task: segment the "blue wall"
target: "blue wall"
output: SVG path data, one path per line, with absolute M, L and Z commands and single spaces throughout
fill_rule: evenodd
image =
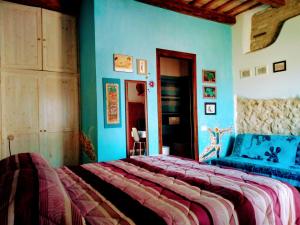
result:
M 97 149 L 97 116 L 98 112 L 97 107 L 96 79 L 95 48 L 95 30 L 93 8 L 94 10 L 93 1 L 89 0 L 84 2 L 81 7 L 79 24 L 80 28 L 79 30 L 80 46 L 80 72 L 81 76 L 80 83 L 81 96 L 80 94 L 81 102 L 81 129 L 92 141 L 94 145 L 95 149 Z M 84 158 L 83 161 L 89 161 L 83 154 Z
M 81 84 L 81 89 L 82 113 L 84 130 L 89 126 L 97 126 L 98 136 L 97 142 L 98 150 L 98 161 L 104 161 L 122 158 L 126 157 L 125 100 L 124 80 L 144 80 L 143 76 L 136 75 L 136 67 L 134 62 L 134 73 L 113 72 L 113 53 L 118 53 L 132 55 L 134 59 L 141 58 L 148 60 L 149 74 L 148 81 L 156 81 L 156 48 L 160 48 L 197 54 L 198 113 L 199 133 L 199 152 L 209 143 L 209 133 L 200 131 L 200 126 L 205 124 L 209 127 L 219 126 L 224 127 L 233 126 L 233 107 L 231 45 L 231 27 L 229 26 L 180 14 L 134 1 L 135 0 L 94 0 L 94 33 L 86 28 L 88 18 L 82 18 L 81 31 L 81 44 L 92 40 L 95 34 L 96 93 L 97 99 L 87 97 L 85 92 L 95 91 L 94 77 L 90 86 Z M 104 128 L 102 77 L 121 79 L 122 108 L 121 113 L 123 123 L 121 128 Z M 218 116 L 204 116 L 204 100 L 202 96 L 202 88 L 201 73 L 204 68 L 217 70 L 217 111 Z M 156 84 L 148 93 L 149 151 L 151 155 L 158 154 L 158 126 Z M 81 82 L 91 79 L 91 73 L 83 68 L 90 57 L 90 53 L 81 50 Z M 225 149 L 228 145 L 229 135 L 225 135 L 223 141 Z M 90 120 L 84 117 L 92 116 L 96 112 L 98 121 Z M 85 104 L 97 106 L 97 110 L 91 113 L 92 107 L 85 108 Z M 87 0 L 82 3 L 86 5 L 91 0 Z M 97 121 L 97 124 L 90 124 Z

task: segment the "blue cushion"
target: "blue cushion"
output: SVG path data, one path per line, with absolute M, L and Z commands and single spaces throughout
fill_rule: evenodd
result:
M 300 148 L 300 136 L 282 135 L 268 135 L 246 134 L 241 134 L 236 137 L 236 140 L 233 151 L 232 156 L 237 156 L 253 160 L 274 163 L 278 163 L 282 166 L 288 166 L 300 163 L 300 150 L 296 150 Z M 298 154 L 298 158 L 296 158 L 296 154 Z
M 300 166 L 300 142 L 297 147 L 296 158 L 295 160 L 295 164 Z

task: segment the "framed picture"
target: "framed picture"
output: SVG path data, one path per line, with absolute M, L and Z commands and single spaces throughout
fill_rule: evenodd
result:
M 203 83 L 216 83 L 216 71 L 208 70 L 203 70 L 202 73 L 202 79 Z
M 265 65 L 261 66 L 259 66 L 255 67 L 255 74 L 256 76 L 267 75 L 268 73 L 268 67 Z
M 279 72 L 286 71 L 286 61 L 279 61 L 281 62 L 277 62 L 273 63 L 273 71 L 274 73 Z
M 104 108 L 104 127 L 106 128 L 110 128 L 121 127 L 121 119 L 120 110 L 121 106 L 120 87 L 120 80 L 118 79 L 104 78 L 102 79 L 103 87 Z
M 246 78 L 248 78 L 252 76 L 251 70 L 249 69 L 243 69 L 241 70 L 240 71 L 240 77 L 241 79 Z
M 114 54 L 114 71 L 121 72 L 133 72 L 133 57 L 131 56 L 119 54 Z
M 211 99 L 215 99 L 217 94 L 217 90 L 216 87 L 208 86 L 203 86 L 203 98 Z
M 216 115 L 216 103 L 210 102 L 205 102 L 204 105 L 205 110 L 203 111 L 205 111 L 205 115 Z
M 148 73 L 148 71 L 147 60 L 141 59 L 137 59 L 137 74 L 143 75 L 147 75 Z

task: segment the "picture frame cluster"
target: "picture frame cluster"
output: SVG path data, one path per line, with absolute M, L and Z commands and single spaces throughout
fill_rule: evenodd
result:
M 108 78 L 102 78 L 103 92 L 103 100 L 104 108 L 103 106 L 104 114 L 104 128 L 117 128 L 122 126 L 121 115 L 121 97 L 120 90 L 121 84 L 120 79 Z M 134 73 L 134 63 L 133 56 L 121 54 L 113 54 L 113 69 L 115 72 L 119 72 Z M 146 59 L 136 59 L 136 71 L 138 75 L 143 75 L 148 77 L 148 67 Z
M 281 60 L 283 61 L 278 61 L 273 63 L 272 66 L 272 72 L 274 73 L 283 72 L 287 70 L 287 65 L 286 60 Z M 261 66 L 256 66 L 254 69 L 254 75 L 257 76 L 261 76 L 268 75 L 269 73 L 269 69 L 268 65 L 259 65 Z M 248 78 L 253 76 L 253 72 L 251 68 L 240 69 L 240 79 Z
M 133 60 L 133 56 L 121 54 L 113 54 L 113 67 L 114 71 L 119 72 L 125 72 L 130 73 L 134 72 Z M 143 75 L 147 76 L 148 74 L 148 63 L 146 59 L 136 59 L 136 70 L 138 75 Z
M 217 97 L 216 77 L 216 71 L 214 70 L 204 70 L 202 71 L 203 95 L 203 99 L 216 99 Z M 204 111 L 205 115 L 216 115 L 217 107 L 217 106 L 216 102 L 204 102 Z

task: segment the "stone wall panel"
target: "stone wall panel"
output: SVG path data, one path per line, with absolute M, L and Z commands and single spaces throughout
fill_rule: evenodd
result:
M 237 133 L 273 134 L 300 135 L 300 98 L 278 99 L 271 99 L 261 100 L 255 99 L 237 98 Z

